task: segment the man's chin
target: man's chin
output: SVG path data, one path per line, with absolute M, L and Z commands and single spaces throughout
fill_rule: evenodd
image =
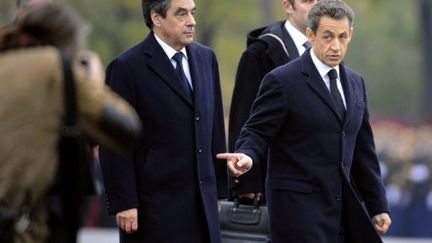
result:
M 327 60 L 327 62 L 325 62 L 325 64 L 331 67 L 334 67 L 340 64 L 341 62 L 341 60 L 337 59 L 339 60 Z
M 193 37 L 189 37 L 191 38 L 185 38 L 183 41 L 184 44 L 187 45 L 191 43 L 192 41 L 193 43 Z

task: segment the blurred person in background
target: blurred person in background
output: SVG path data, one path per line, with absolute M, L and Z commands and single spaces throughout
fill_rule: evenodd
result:
M 225 161 L 216 159 L 216 154 L 226 150 L 225 143 L 223 112 L 217 59 L 213 51 L 209 48 L 193 41 L 196 23 L 194 18 L 196 7 L 193 0 L 142 0 L 142 7 L 145 23 L 151 31 L 143 41 L 126 50 L 114 59 L 107 68 L 107 84 L 133 105 L 143 122 L 143 134 L 133 152 L 119 157 L 109 153 L 101 145 L 100 156 L 106 191 L 108 212 L 116 216 L 117 223 L 120 229 L 120 242 L 159 243 L 187 242 L 194 243 L 220 243 L 218 207 L 218 199 L 227 196 L 227 173 Z
M 379 233 L 386 233 L 391 223 L 388 207 L 377 155 L 376 155 L 372 130 L 370 125 L 365 84 L 361 76 L 342 63 L 352 37 L 353 31 L 354 12 L 345 2 L 334 0 L 321 0 L 311 8 L 308 18 L 309 22 L 306 34 L 312 46 L 301 57 L 275 69 L 265 76 L 251 110 L 251 115 L 243 127 L 239 138 L 236 143 L 236 153 L 221 154 L 217 157 L 228 159 L 227 167 L 234 176 L 243 175 L 255 163 L 260 163 L 259 158 L 269 150 L 268 173 L 266 183 L 266 192 L 272 243 L 294 242 L 313 243 L 382 243 Z
M 307 16 L 311 8 L 316 4 L 317 0 L 282 0 L 282 7 L 287 16 L 286 20 L 272 22 L 269 26 L 256 29 L 250 32 L 247 37 L 247 49 L 243 52 L 238 66 L 232 99 L 229 120 L 229 151 L 234 151 L 234 146 L 242 127 L 249 116 L 252 103 L 256 97 L 262 79 L 268 72 L 281 65 L 285 64 L 301 55 L 310 45 L 306 36 L 306 29 L 308 22 Z M 267 156 L 265 153 L 257 164 L 249 172 L 239 177 L 232 177 L 230 181 L 231 197 L 240 197 L 240 200 L 246 203 L 257 196 L 260 198 L 264 191 L 264 187 L 267 170 Z
M 54 4 L 42 4 L 28 9 L 14 24 L 2 27 L 0 33 L 0 88 L 0 131 L 2 135 L 0 142 L 0 209 L 14 215 L 10 242 L 19 243 L 33 243 L 52 242 L 50 237 L 54 232 L 49 227 L 48 203 L 45 198 L 52 187 L 58 173 L 58 147 L 61 131 L 64 125 L 64 76 L 61 55 L 70 60 L 76 88 L 78 112 L 78 125 L 81 132 L 86 138 L 119 152 L 131 147 L 140 131 L 140 121 L 133 109 L 121 98 L 104 85 L 103 67 L 97 55 L 90 52 L 81 52 L 79 48 L 80 20 L 76 13 L 68 7 Z M 65 239 L 56 242 L 73 242 L 74 237 Z M 86 65 L 82 65 L 84 57 Z M 79 212 L 68 212 L 74 214 L 79 214 Z M 76 178 L 78 182 L 83 178 Z
M 18 7 L 17 14 L 17 19 L 23 16 L 24 14 L 29 8 L 40 5 L 40 4 L 51 3 L 54 1 L 52 0 L 17 0 L 16 3 L 17 9 Z

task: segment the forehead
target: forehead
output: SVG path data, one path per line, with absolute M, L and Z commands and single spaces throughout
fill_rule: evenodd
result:
M 349 18 L 345 17 L 341 19 L 334 19 L 330 17 L 326 16 L 324 16 L 320 18 L 320 19 L 318 27 L 317 32 L 332 32 L 336 33 L 349 32 L 350 28 L 350 24 L 348 19 Z
M 312 3 L 316 0 L 292 0 L 291 2 L 295 4 L 308 3 Z
M 170 3 L 170 7 L 168 7 L 172 10 L 176 10 L 180 8 L 187 9 L 191 9 L 195 8 L 195 4 L 193 0 L 171 0 Z

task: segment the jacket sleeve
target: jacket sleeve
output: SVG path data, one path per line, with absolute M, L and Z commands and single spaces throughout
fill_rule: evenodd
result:
M 259 62 L 263 62 L 257 54 L 257 53 L 246 50 L 242 55 L 237 70 L 234 89 L 232 97 L 229 119 L 229 136 L 228 141 L 229 151 L 233 153 L 234 149 L 235 143 L 240 134 L 241 129 L 249 117 L 252 104 L 256 97 L 261 83 L 261 81 L 267 70 L 263 70 L 262 66 Z M 231 193 L 233 197 L 243 193 L 256 192 L 264 192 L 264 177 L 266 173 L 266 163 L 257 164 L 247 173 L 238 178 L 231 178 Z
M 133 151 L 121 154 L 117 154 L 110 151 L 108 147 L 102 146 L 100 148 L 100 157 L 101 165 L 105 186 L 106 202 L 109 214 L 114 214 L 120 211 L 133 208 L 139 208 L 139 203 L 136 185 L 136 172 L 134 155 Z M 123 98 L 127 101 L 134 107 L 134 86 L 129 78 L 128 71 L 126 65 L 116 58 L 108 67 L 106 74 L 106 80 L 108 85 Z
M 256 99 L 252 107 L 250 117 L 242 129 L 239 138 L 236 143 L 236 152 L 248 154 L 253 160 L 253 167 L 259 167 L 262 163 L 267 164 L 266 159 L 262 159 L 267 154 L 268 144 L 278 133 L 286 117 L 286 113 L 287 107 L 285 90 L 282 83 L 274 74 L 270 73 L 264 77 L 262 84 L 260 88 Z M 250 170 L 239 178 L 241 178 L 254 170 Z
M 228 194 L 228 182 L 226 164 L 224 160 L 216 159 L 216 154 L 225 152 L 226 150 L 225 130 L 224 125 L 224 120 L 222 98 L 217 60 L 215 55 L 213 55 L 214 87 L 215 96 L 214 105 L 214 115 L 212 137 L 212 155 L 214 162 L 214 166 L 216 174 L 218 195 L 219 198 L 227 198 Z
M 365 91 L 364 91 L 364 101 L 365 111 L 362 124 L 357 136 L 356 143 L 351 171 L 355 186 L 365 203 L 371 217 L 382 212 L 389 212 L 385 191 L 380 171 L 379 162 L 375 149 L 373 134 L 369 120 L 369 115 L 367 105 L 367 100 Z M 363 91 L 365 89 L 363 79 Z

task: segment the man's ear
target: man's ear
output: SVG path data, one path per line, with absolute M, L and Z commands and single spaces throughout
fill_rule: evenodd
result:
M 160 27 L 159 26 L 161 25 L 161 21 L 160 20 L 161 16 L 155 12 L 153 10 L 151 13 L 151 18 L 154 26 Z
M 353 34 L 353 27 L 351 27 L 350 30 L 348 38 L 349 42 L 351 41 Z
M 306 36 L 308 39 L 308 41 L 312 44 L 310 45 L 314 45 L 315 39 L 316 38 L 314 33 L 312 29 L 308 27 L 306 29 Z
M 283 8 L 285 12 L 287 15 L 291 15 L 292 14 L 294 10 L 292 4 L 291 5 L 290 1 L 287 0 L 283 0 L 282 3 Z

